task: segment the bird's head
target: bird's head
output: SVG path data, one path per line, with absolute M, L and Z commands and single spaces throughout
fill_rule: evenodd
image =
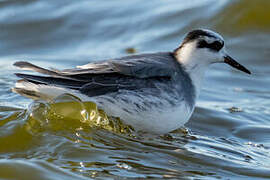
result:
M 209 30 L 203 29 L 198 29 L 189 32 L 185 37 L 182 43 L 174 52 L 176 58 L 179 61 L 190 71 L 198 66 L 205 67 L 213 63 L 219 63 L 221 62 L 226 63 L 233 67 L 246 73 L 251 74 L 250 71 L 240 64 L 227 54 L 224 43 L 224 39 L 217 33 Z

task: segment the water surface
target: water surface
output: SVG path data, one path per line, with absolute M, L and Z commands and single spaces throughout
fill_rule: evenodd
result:
M 0 178 L 5 179 L 91 179 L 143 178 L 226 179 L 244 178 L 265 179 L 270 178 L 270 117 L 270 68 L 270 20 L 270 1 L 266 0 L 253 1 L 243 0 L 233 1 L 197 0 L 193 1 L 163 0 L 148 1 L 138 0 L 126 1 L 122 0 L 108 1 L 78 1 L 6 0 L 0 2 Z M 209 28 L 216 31 L 224 36 L 229 54 L 253 71 L 250 76 L 221 64 L 213 65 L 208 72 L 194 114 L 185 127 L 189 131 L 186 135 L 180 129 L 166 136 L 156 137 L 139 135 L 132 132 L 132 128 L 124 126 L 118 119 L 107 118 L 102 112 L 98 112 L 93 104 L 85 104 L 75 98 L 73 104 L 49 104 L 42 102 L 33 102 L 10 91 L 17 79 L 13 73 L 18 71 L 11 65 L 17 60 L 27 60 L 42 66 L 62 69 L 84 64 L 95 60 L 126 55 L 129 47 L 139 53 L 172 50 L 178 46 L 186 32 L 197 27 Z

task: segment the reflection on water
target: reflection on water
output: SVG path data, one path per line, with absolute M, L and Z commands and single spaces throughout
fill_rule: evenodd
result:
M 0 179 L 79 179 L 100 178 L 196 178 L 203 179 L 270 178 L 270 156 L 269 152 L 270 112 L 269 90 L 270 86 L 269 70 L 270 24 L 270 4 L 268 0 L 252 1 L 232 1 L 196 0 L 191 2 L 171 0 L 165 1 L 120 0 L 114 1 L 67 1 L 63 2 L 35 1 L 0 1 L 0 153 Z M 42 66 L 62 69 L 86 63 L 92 60 L 119 56 L 131 53 L 172 50 L 179 44 L 185 32 L 198 27 L 213 29 L 223 35 L 226 41 L 226 47 L 232 56 L 253 72 L 250 77 L 221 64 L 215 65 L 209 70 L 195 111 L 191 119 L 186 125 L 188 133 L 183 133 L 181 129 L 160 137 L 133 132 L 132 128 L 123 124 L 118 118 L 109 117 L 92 102 L 82 102 L 76 97 L 64 95 L 49 103 L 32 101 L 11 92 L 10 88 L 14 85 L 16 78 L 13 74 L 17 70 L 12 67 L 12 63 L 19 60 L 27 60 Z

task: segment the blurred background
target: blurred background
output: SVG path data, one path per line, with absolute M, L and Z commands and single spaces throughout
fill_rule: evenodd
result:
M 270 60 L 270 0 L 237 0 L 233 1 L 221 0 L 194 0 L 190 1 L 178 0 L 155 0 L 151 1 L 135 0 L 115 0 L 111 1 L 99 0 L 60 1 L 46 0 L 0 0 L 0 7 L 0 179 L 83 179 L 95 178 L 99 179 L 112 178 L 197 178 L 201 179 L 254 178 L 270 178 L 269 134 L 270 130 Z M 171 138 L 157 137 L 136 137 L 100 128 L 92 128 L 90 132 L 78 120 L 67 127 L 64 122 L 55 120 L 52 126 L 46 126 L 53 120 L 49 118 L 43 121 L 31 118 L 31 113 L 36 109 L 43 109 L 42 105 L 33 104 L 32 101 L 10 91 L 17 79 L 12 73 L 19 71 L 12 66 L 15 61 L 26 60 L 41 66 L 62 69 L 84 64 L 95 60 L 123 56 L 129 54 L 162 51 L 171 51 L 179 45 L 185 33 L 196 28 L 206 28 L 219 32 L 224 38 L 227 49 L 231 56 L 252 71 L 251 77 L 222 64 L 213 65 L 209 70 L 194 114 L 186 127 L 190 134 L 186 136 L 177 131 L 169 134 Z

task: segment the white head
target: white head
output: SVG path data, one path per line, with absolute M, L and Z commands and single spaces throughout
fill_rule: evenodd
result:
M 237 62 L 227 54 L 225 49 L 224 42 L 223 38 L 218 34 L 212 31 L 203 29 L 198 29 L 190 32 L 186 35 L 181 45 L 174 51 L 174 55 L 179 63 L 182 65 L 189 74 L 195 88 L 196 92 L 196 96 L 198 96 L 200 91 L 201 83 L 204 77 L 204 73 L 207 69 L 208 65 L 215 63 L 221 63 L 221 62 L 229 64 L 231 66 L 249 74 L 251 72 Z
M 224 44 L 224 39 L 218 34 L 212 31 L 204 29 L 198 29 L 190 32 L 186 35 L 181 45 L 174 52 L 175 56 L 180 63 L 185 67 L 187 71 L 191 71 L 201 69 L 205 69 L 209 65 L 213 63 L 217 63 L 224 62 L 240 70 L 250 74 L 250 71 L 238 63 L 229 56 L 226 52 Z

